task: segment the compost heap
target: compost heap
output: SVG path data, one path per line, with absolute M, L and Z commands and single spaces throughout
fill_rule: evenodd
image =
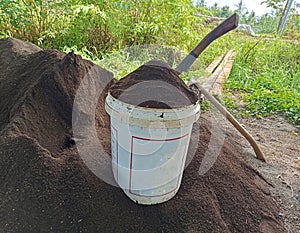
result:
M 102 181 L 87 168 L 78 153 L 72 137 L 72 108 L 75 94 L 82 78 L 93 68 L 96 75 L 90 76 L 103 84 L 103 92 L 100 96 L 96 114 L 96 127 L 102 134 L 100 139 L 108 154 L 110 149 L 110 129 L 109 118 L 104 109 L 104 100 L 109 86 L 114 83 L 111 73 L 102 69 L 72 53 L 68 54 L 55 50 L 43 50 L 32 44 L 14 39 L 0 39 L 0 46 L 0 172 L 0 226 L 1 232 L 200 232 L 204 233 L 219 232 L 245 232 L 250 233 L 267 232 L 272 233 L 286 232 L 278 217 L 278 210 L 270 194 L 268 185 L 257 172 L 245 163 L 232 138 L 227 137 L 221 151 L 221 154 L 212 169 L 203 176 L 199 176 L 199 168 L 211 135 L 209 120 L 203 117 L 196 123 L 192 133 L 190 148 L 197 149 L 195 157 L 185 171 L 181 187 L 177 195 L 169 201 L 162 204 L 151 206 L 138 205 L 127 198 L 121 189 L 109 185 Z M 200 140 L 196 135 L 200 132 Z
M 109 89 L 112 96 L 126 103 L 142 107 L 155 108 L 178 108 L 194 104 L 196 103 L 198 99 L 197 94 L 190 90 L 180 78 L 175 70 L 174 70 L 167 64 L 161 61 L 153 60 L 140 67 L 136 70 L 120 80 Z

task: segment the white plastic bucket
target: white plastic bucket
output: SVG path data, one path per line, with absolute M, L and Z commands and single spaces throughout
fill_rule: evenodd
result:
M 160 109 L 139 107 L 122 102 L 108 94 L 105 107 L 107 112 L 110 116 L 111 126 L 112 169 L 116 181 L 128 197 L 137 203 L 146 205 L 162 203 L 172 198 L 177 192 L 180 186 L 191 133 L 193 123 L 198 120 L 200 113 L 200 104 L 191 105 L 186 107 L 174 109 Z

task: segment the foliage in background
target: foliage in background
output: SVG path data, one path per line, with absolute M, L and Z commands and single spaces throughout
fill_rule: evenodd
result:
M 0 37 L 9 36 L 19 38 L 30 41 L 41 46 L 47 41 L 51 41 L 55 39 L 56 34 L 62 29 L 63 25 L 66 20 L 67 10 L 70 6 L 68 4 L 62 1 L 58 1 L 30 0 L 0 0 L 0 6 L 1 4 L 0 13 Z
M 254 12 L 249 12 L 241 0 L 237 5 L 235 10 L 231 11 L 228 6 L 220 7 L 216 3 L 211 7 L 207 7 L 205 1 L 197 1 L 195 6 L 190 0 L 180 0 L 176 1 L 166 0 L 133 0 L 129 1 L 121 0 L 104 0 L 100 1 L 92 0 L 70 0 L 60 1 L 38 0 L 0 0 L 0 37 L 10 36 L 30 41 L 44 48 L 54 47 L 60 49 L 75 46 L 79 49 L 86 48 L 99 57 L 104 53 L 109 52 L 133 45 L 142 44 L 163 44 L 179 47 L 186 51 L 192 48 L 209 29 L 210 25 L 205 25 L 206 18 L 197 16 L 198 13 L 221 17 L 227 17 L 236 11 L 240 16 L 240 23 L 246 23 L 252 25 L 257 33 L 275 33 L 279 19 L 279 12 L 283 5 L 283 0 L 265 0 L 265 4 L 274 9 L 274 15 L 264 15 L 258 18 Z M 294 11 L 287 24 L 286 35 L 299 40 L 300 22 L 300 14 Z
M 259 118 L 269 115 L 282 115 L 286 117 L 295 124 L 300 125 L 300 46 L 296 43 L 286 42 L 279 40 L 256 40 L 244 42 L 238 51 L 234 68 L 230 76 L 225 85 L 230 91 L 239 92 L 240 97 L 244 102 L 244 106 L 248 113 Z
M 225 18 L 234 13 L 238 13 L 240 17 L 240 24 L 246 24 L 251 25 L 257 34 L 272 34 L 276 33 L 282 12 L 284 8 L 286 0 L 267 0 L 261 1 L 261 4 L 271 9 L 273 13 L 269 14 L 265 14 L 261 16 L 257 16 L 254 11 L 248 11 L 244 4 L 243 0 L 241 0 L 236 4 L 234 10 L 230 10 L 228 6 L 220 6 L 216 3 L 209 7 L 206 6 L 206 2 L 203 0 L 199 0 L 195 2 L 198 10 L 201 14 L 220 17 Z M 300 7 L 300 3 L 295 3 L 291 9 L 291 13 L 287 22 L 286 29 L 286 35 L 292 38 L 300 39 L 299 30 L 300 32 L 300 13 L 299 11 Z
M 99 56 L 103 53 L 138 44 L 150 44 L 155 43 L 173 45 L 181 45 L 183 49 L 190 48 L 194 41 L 199 39 L 200 26 L 203 19 L 196 16 L 196 11 L 191 1 L 187 0 L 170 1 L 164 0 L 135 0 L 127 1 L 123 0 L 101 1 L 95 1 L 91 0 L 83 1 L 70 0 L 62 1 L 28 0 L 0 0 L 0 3 L 2 7 L 0 11 L 1 19 L 0 29 L 1 37 L 10 36 L 27 40 L 46 48 L 51 47 L 59 48 L 76 46 L 78 48 L 86 48 Z

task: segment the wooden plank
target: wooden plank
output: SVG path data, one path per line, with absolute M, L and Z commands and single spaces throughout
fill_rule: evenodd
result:
M 232 69 L 236 54 L 232 48 L 231 50 L 227 52 L 225 56 L 223 55 L 218 56 L 206 69 L 207 73 L 209 74 L 203 76 L 198 79 L 198 81 L 203 87 L 205 89 L 214 95 L 217 96 L 221 95 L 222 91 L 222 87 L 224 83 L 230 74 L 230 73 Z
M 224 57 L 224 55 L 221 55 L 217 57 L 216 58 L 206 69 L 211 75 L 205 76 L 201 78 L 202 84 L 206 90 L 210 91 L 217 78 L 219 73 L 222 70 L 218 69 L 218 68 L 222 62 Z
M 231 72 L 234 62 L 236 56 L 236 52 L 233 51 L 235 50 L 230 50 L 226 55 L 223 60 L 221 64 L 219 65 L 220 71 L 217 76 L 211 90 L 211 93 L 216 96 L 218 96 L 222 94 L 223 90 L 223 85 L 226 81 L 226 80 L 229 76 Z
M 224 55 L 219 55 L 221 56 L 217 56 L 215 60 L 206 68 L 206 71 L 210 73 L 213 73 L 218 66 L 221 62 L 223 59 Z
M 203 86 L 207 91 L 211 92 L 218 78 L 221 74 L 223 71 L 223 67 L 224 67 L 226 63 L 225 63 L 228 58 L 228 55 L 229 57 L 231 53 L 231 49 L 222 59 L 218 66 L 215 69 L 211 75 L 204 81 Z
M 224 55 L 219 55 L 221 56 L 217 56 L 213 62 L 208 66 L 206 68 L 207 73 L 203 76 L 198 79 L 202 86 L 205 83 L 211 83 L 211 86 L 214 82 L 211 77 L 213 74 L 213 73 L 220 64 L 224 57 Z M 210 81 L 207 80 L 210 79 Z

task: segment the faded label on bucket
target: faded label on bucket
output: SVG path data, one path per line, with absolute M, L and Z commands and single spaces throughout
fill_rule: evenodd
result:
M 181 175 L 184 165 L 188 140 L 188 134 L 180 137 L 161 140 L 132 136 L 132 144 L 130 154 L 130 169 L 129 192 L 138 195 L 150 196 L 163 195 L 177 189 L 180 185 Z M 152 148 L 155 147 L 160 149 L 151 154 L 145 155 L 146 148 Z M 152 193 L 146 194 L 146 190 L 154 189 L 162 187 L 160 193 Z
M 111 138 L 112 164 L 113 172 L 115 179 L 120 187 L 129 194 L 142 197 L 159 197 L 166 196 L 177 191 L 180 185 L 188 148 L 190 138 L 191 126 L 187 127 L 170 129 L 142 128 L 138 126 L 133 126 L 117 121 L 112 117 L 111 128 Z

